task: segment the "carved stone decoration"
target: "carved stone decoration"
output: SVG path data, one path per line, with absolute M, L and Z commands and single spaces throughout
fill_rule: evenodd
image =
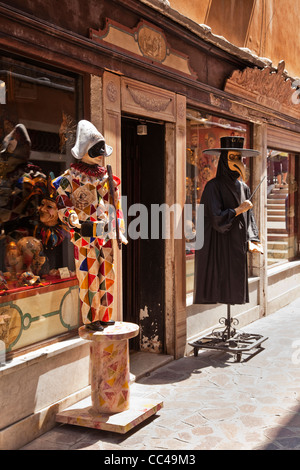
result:
M 224 91 L 228 92 L 249 100 L 255 103 L 280 112 L 293 117 L 300 118 L 300 106 L 295 99 L 295 88 L 292 80 L 286 77 L 284 74 L 285 62 L 281 61 L 278 66 L 277 71 L 269 65 L 263 69 L 253 68 L 247 68 L 242 71 L 237 70 L 233 72 L 232 76 L 228 79 L 225 85 Z
M 156 61 L 163 62 L 166 58 L 167 52 L 169 52 L 167 46 L 166 41 L 162 34 L 149 27 L 144 25 L 139 29 L 137 37 L 139 47 L 141 51 L 144 56 Z
M 185 118 L 186 111 L 186 107 L 185 104 L 181 103 L 179 103 L 177 108 L 177 112 L 178 118 L 182 120 L 184 118 Z
M 164 32 L 159 28 L 143 20 L 139 22 L 135 28 L 130 29 L 123 25 L 107 18 L 105 28 L 101 30 L 90 29 L 90 39 L 99 44 L 103 44 L 106 48 L 109 47 L 114 54 L 117 52 L 122 53 L 126 52 L 128 58 L 131 56 L 147 62 L 151 66 L 160 65 L 172 71 L 196 80 L 198 78 L 196 72 L 191 69 L 189 62 L 189 57 L 185 54 L 171 48 L 168 44 Z
M 162 112 L 166 111 L 167 107 L 170 105 L 171 101 L 170 99 L 156 99 L 151 96 L 148 95 L 143 92 L 139 91 L 128 86 L 128 90 L 135 103 L 137 104 L 148 111 L 158 112 Z
M 113 103 L 115 102 L 117 98 L 117 94 L 118 92 L 116 87 L 113 81 L 109 81 L 108 85 L 107 83 L 106 92 L 107 98 Z
M 172 92 L 141 82 L 124 77 L 121 78 L 121 105 L 123 111 L 137 115 L 147 116 L 152 118 L 156 118 L 160 120 L 164 120 L 168 122 L 176 122 L 176 95 Z
M 222 100 L 221 98 L 217 96 L 212 93 L 210 93 L 210 103 L 214 106 L 216 106 L 220 108 L 222 107 Z

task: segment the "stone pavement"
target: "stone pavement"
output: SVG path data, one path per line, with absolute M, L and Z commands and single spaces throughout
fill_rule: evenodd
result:
M 158 451 L 169 450 L 179 451 L 198 450 L 300 450 L 300 298 L 288 306 L 269 316 L 247 326 L 243 331 L 264 335 L 270 338 L 263 344 L 264 350 L 250 358 L 243 354 L 241 363 L 235 362 L 234 356 L 220 351 L 199 351 L 199 357 L 190 356 L 173 361 L 154 371 L 131 386 L 131 393 L 135 395 L 163 399 L 164 407 L 153 417 L 124 435 L 68 425 L 59 425 L 21 449 L 28 450 L 98 450 L 107 451 L 154 450 Z

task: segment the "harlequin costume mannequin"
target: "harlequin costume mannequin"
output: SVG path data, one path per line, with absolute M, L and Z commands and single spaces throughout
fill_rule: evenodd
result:
M 78 123 L 75 146 L 71 150 L 72 154 L 77 160 L 63 175 L 53 181 L 58 193 L 57 202 L 60 218 L 69 228 L 72 242 L 75 248 L 75 261 L 76 273 L 79 283 L 82 319 L 84 324 L 93 329 L 100 330 L 111 320 L 113 309 L 113 290 L 115 277 L 113 263 L 113 246 L 112 239 L 116 237 L 116 229 L 120 230 L 121 242 L 128 243 L 123 235 L 124 227 L 123 215 L 121 210 L 119 189 L 120 181 L 119 177 L 113 176 L 115 203 L 119 228 L 112 224 L 109 215 L 110 199 L 108 175 L 106 168 L 100 165 L 103 161 L 103 157 L 109 156 L 113 149 L 105 143 L 105 139 L 91 122 L 83 120 Z
M 250 243 L 253 251 L 262 252 L 260 244 L 258 231 L 252 211 L 253 204 L 249 201 L 250 189 L 239 177 L 245 178 L 245 168 L 241 157 L 258 155 L 257 151 L 243 148 L 244 137 L 225 137 L 221 139 L 221 148 L 203 151 L 209 154 L 220 155 L 216 177 L 209 181 L 205 186 L 200 203 L 204 205 L 204 244 L 202 249 L 195 252 L 195 284 L 194 303 L 201 304 L 223 303 L 229 305 L 249 303 L 248 282 L 247 251 Z

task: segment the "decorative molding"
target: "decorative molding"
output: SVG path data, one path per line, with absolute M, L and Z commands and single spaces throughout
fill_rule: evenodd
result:
M 148 111 L 158 112 L 162 112 L 166 111 L 167 108 L 170 103 L 170 99 L 155 99 L 153 96 L 145 94 L 144 92 L 137 90 L 128 86 L 128 90 L 135 103 L 141 107 Z
M 247 68 L 242 71 L 237 70 L 233 72 L 232 76 L 228 79 L 225 85 L 224 91 L 228 92 L 270 109 L 298 119 L 300 118 L 300 106 L 295 99 L 295 89 L 292 80 L 286 77 L 284 73 L 285 64 L 282 60 L 278 66 L 277 71 L 269 65 L 263 69 L 255 68 Z
M 181 121 L 186 118 L 186 104 L 181 102 L 178 104 L 177 111 L 177 115 L 180 121 L 181 119 Z
M 117 99 L 118 91 L 116 86 L 114 82 L 110 80 L 106 87 L 106 92 L 107 98 L 108 98 L 110 102 L 115 103 Z
M 284 141 L 285 151 L 294 152 L 298 154 L 300 146 L 300 137 L 299 133 L 295 132 L 291 132 L 290 130 L 278 128 L 277 126 L 268 125 L 267 130 L 267 145 L 270 147 L 281 148 Z
M 138 23 L 137 27 L 130 29 L 119 23 L 107 18 L 105 28 L 101 30 L 90 29 L 90 37 L 93 41 L 110 47 L 112 51 L 126 52 L 128 55 L 139 58 L 153 66 L 158 65 L 177 72 L 195 80 L 198 78 L 196 72 L 191 69 L 188 56 L 171 48 L 168 43 L 164 33 L 161 29 L 143 20 Z
M 138 27 L 138 32 L 136 36 L 137 42 L 141 52 L 144 56 L 148 58 L 162 63 L 165 61 L 167 56 L 170 52 L 164 35 L 160 32 L 144 24 Z
M 175 94 L 169 91 L 134 80 L 128 78 L 122 77 L 121 82 L 122 110 L 137 115 L 146 116 L 169 122 L 176 122 Z

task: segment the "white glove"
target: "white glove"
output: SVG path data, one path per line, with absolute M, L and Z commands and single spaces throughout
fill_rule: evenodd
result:
M 69 217 L 69 221 L 70 225 L 80 228 L 81 226 L 80 222 L 79 221 L 78 215 L 75 213 L 71 213 Z

